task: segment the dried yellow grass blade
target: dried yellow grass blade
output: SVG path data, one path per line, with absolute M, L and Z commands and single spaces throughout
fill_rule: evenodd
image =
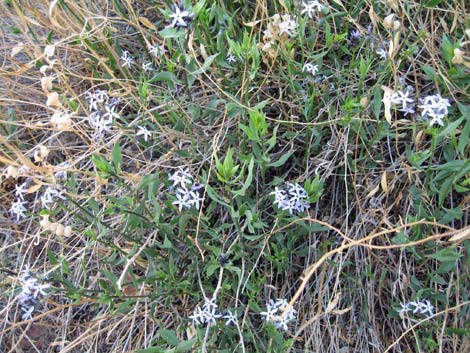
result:
M 56 0 L 52 1 L 49 7 L 48 12 L 49 19 L 52 25 L 56 27 L 61 27 L 61 26 L 55 19 L 53 15 L 53 11 L 58 1 L 59 0 Z
M 339 293 L 337 293 L 332 301 L 329 302 L 325 312 L 325 314 L 329 314 L 330 313 L 335 309 L 338 304 L 341 294 Z
M 388 190 L 387 181 L 387 173 L 385 172 L 384 171 L 381 177 L 381 187 L 385 194 L 388 194 L 389 188 Z
M 149 20 L 145 17 L 142 16 L 138 17 L 140 23 L 146 27 L 152 30 L 157 31 L 157 29 L 155 25 Z
M 11 55 L 12 58 L 22 51 L 23 51 L 24 47 L 24 43 L 19 43 L 14 47 L 12 48 Z
M 470 239 L 470 227 L 467 227 L 456 234 L 449 239 L 449 241 L 456 242 L 460 242 L 465 240 Z
M 262 20 L 257 20 L 250 22 L 246 22 L 245 21 L 244 26 L 253 27 L 257 25 L 257 24 L 262 22 Z
M 26 190 L 26 193 L 30 194 L 34 193 L 39 190 L 42 186 L 41 184 L 36 184 L 32 186 Z
M 337 315 L 342 315 L 348 312 L 353 308 L 351 306 L 344 309 L 340 309 L 334 310 L 333 309 L 332 314 Z
M 382 101 L 384 104 L 384 111 L 385 117 L 388 123 L 390 124 L 392 123 L 391 108 L 391 97 L 393 93 L 393 90 L 386 86 L 382 85 L 381 87 L 384 92 L 383 98 Z
M 283 8 L 286 13 L 290 12 L 289 11 L 289 9 L 286 5 L 284 0 L 280 0 L 279 2 L 280 4 Z

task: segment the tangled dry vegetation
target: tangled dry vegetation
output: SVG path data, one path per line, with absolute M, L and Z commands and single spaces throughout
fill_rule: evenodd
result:
M 187 1 L 174 5 L 170 1 L 0 0 L 0 163 L 1 169 L 0 236 L 0 352 L 337 352 L 470 352 L 469 262 L 470 258 L 470 8 L 465 0 L 430 1 L 372 0 L 292 1 Z

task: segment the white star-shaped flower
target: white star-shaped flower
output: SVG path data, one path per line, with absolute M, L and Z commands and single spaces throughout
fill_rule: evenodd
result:
M 436 124 L 437 124 L 442 127 L 444 124 L 443 120 L 442 120 L 444 117 L 440 115 L 434 115 L 436 116 L 432 116 L 431 120 L 429 122 L 430 125 L 433 126 Z
M 113 119 L 119 119 L 120 117 L 120 115 L 114 111 L 115 109 L 115 105 L 109 105 L 105 106 L 105 108 L 106 112 L 102 115 L 103 120 L 104 119 L 108 121 L 113 121 Z M 107 119 L 104 118 L 109 118 Z
M 405 107 L 399 109 L 399 111 L 404 113 L 404 116 L 407 116 L 409 114 L 413 114 L 415 113 L 415 109 L 413 107 L 409 107 L 409 106 L 405 108 Z
M 302 6 L 301 15 L 307 14 L 311 19 L 317 12 L 321 12 L 323 9 L 323 5 L 318 1 L 314 0 L 312 1 L 308 1 L 307 3 L 303 2 L 301 4 Z
M 156 70 L 153 67 L 151 62 L 143 62 L 142 64 L 142 68 L 144 71 L 145 72 L 152 71 Z
M 204 317 L 202 309 L 198 306 L 194 309 L 193 315 L 189 316 L 190 319 L 192 319 L 194 325 L 199 325 L 204 323 Z
M 403 91 L 399 90 L 391 96 L 391 99 L 393 103 L 402 105 L 403 109 L 407 110 L 407 104 L 411 104 L 415 103 L 415 100 L 411 97 L 410 96 L 410 92 L 407 90 Z
M 232 54 L 230 53 L 228 54 L 226 59 L 229 64 L 232 64 L 237 62 L 237 60 L 235 56 Z
M 388 54 L 386 50 L 384 48 L 380 48 L 376 50 L 376 54 L 378 54 L 382 59 L 386 59 L 388 58 Z
M 18 198 L 11 206 L 9 211 L 12 216 L 16 216 L 16 221 L 18 222 L 20 218 L 25 218 L 26 216 L 24 212 L 27 210 L 24 206 L 27 202 L 22 200 Z
M 123 67 L 125 67 L 132 68 L 130 67 L 134 64 L 134 60 L 130 55 L 129 51 L 124 50 L 122 54 L 121 59 L 124 62 L 120 65 Z
M 164 45 L 160 45 L 156 43 L 149 48 L 149 53 L 156 58 L 166 53 L 166 49 L 165 49 Z
M 34 311 L 35 310 L 34 306 L 30 306 L 28 307 L 23 309 L 22 320 L 24 321 L 33 319 L 32 314 Z
M 417 107 L 421 109 L 421 116 L 424 118 L 431 118 L 429 123 L 432 127 L 435 123 L 441 126 L 445 126 L 443 120 L 448 114 L 448 108 L 451 105 L 448 99 L 442 98 L 439 94 L 428 96 L 420 100 L 422 104 Z
M 363 36 L 361 32 L 356 29 L 356 30 L 351 31 L 350 35 L 351 39 L 359 40 L 363 38 Z
M 179 211 L 181 212 L 183 208 L 190 208 L 191 206 L 189 192 L 186 188 L 187 192 L 179 192 L 175 195 L 177 199 L 177 200 L 171 203 L 176 206 L 177 206 Z M 182 190 L 180 187 L 178 190 Z
M 65 200 L 65 198 L 63 195 L 63 191 L 60 191 L 51 186 L 48 186 L 42 197 L 41 196 L 42 207 L 49 209 L 51 204 L 55 202 L 56 199 L 60 199 Z
M 174 174 L 170 175 L 169 174 L 168 180 L 173 181 L 173 185 L 174 187 L 179 185 L 180 186 L 184 188 L 186 188 L 188 184 L 191 184 L 193 179 L 191 174 L 188 169 L 179 168 Z
M 232 324 L 235 325 L 237 325 L 237 315 L 233 313 L 229 310 L 227 310 L 227 314 L 222 317 L 225 319 L 226 319 L 225 326 L 228 326 Z
M 314 76 L 319 70 L 319 66 L 315 64 L 308 62 L 309 63 L 305 63 L 302 69 L 302 72 L 305 72 L 309 73 Z
M 143 136 L 144 141 L 148 142 L 148 137 L 149 139 L 152 135 L 151 133 L 146 127 L 142 126 L 137 126 L 138 132 L 137 131 L 136 136 Z
M 20 199 L 24 201 L 24 195 L 26 192 L 27 191 L 26 186 L 26 182 L 25 182 L 20 185 L 15 185 L 15 196 L 19 197 Z
M 285 20 L 287 21 L 280 22 L 279 25 L 279 36 L 283 35 L 281 34 L 286 34 L 290 37 L 292 37 L 296 35 L 297 26 L 297 22 L 294 20 Z
M 184 9 L 184 8 L 174 4 L 173 8 L 173 12 L 169 17 L 172 19 L 170 24 L 166 27 L 172 28 L 179 27 L 187 27 L 188 23 L 186 21 L 191 19 L 192 15 L 189 11 Z

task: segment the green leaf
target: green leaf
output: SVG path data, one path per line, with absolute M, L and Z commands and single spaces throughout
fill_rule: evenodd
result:
M 227 151 L 225 158 L 223 163 L 220 162 L 216 156 L 215 160 L 216 159 L 217 178 L 221 181 L 227 183 L 229 183 L 235 174 L 239 167 L 234 165 L 233 156 L 233 152 L 231 148 L 230 147 Z
M 177 353 L 183 353 L 191 351 L 191 350 L 193 346 L 196 341 L 195 337 L 194 339 L 183 341 L 178 344 L 175 351 Z
M 431 66 L 427 65 L 422 65 L 421 68 L 422 70 L 426 75 L 429 80 L 434 80 L 435 76 L 435 74 L 434 70 Z
M 232 206 L 230 205 L 229 204 L 227 200 L 222 197 L 217 193 L 214 190 L 210 185 L 207 185 L 206 188 L 207 195 L 213 200 L 219 204 L 226 206 L 227 208 L 232 210 Z
M 177 346 L 180 342 L 176 335 L 175 331 L 171 330 L 163 329 L 162 328 L 159 332 L 160 337 L 165 340 L 168 344 L 173 346 Z
M 382 99 L 382 91 L 380 87 L 380 85 L 377 85 L 374 90 L 373 96 L 372 107 L 374 114 L 376 119 L 380 119 L 381 115 Z
M 453 44 L 445 33 L 444 32 L 442 39 L 442 56 L 445 61 L 446 61 L 449 67 L 452 67 L 452 61 L 454 54 L 454 46 Z
M 116 295 L 117 294 L 119 296 L 123 295 L 122 294 L 117 285 L 118 280 L 117 276 L 113 273 L 109 271 L 103 269 L 102 271 L 101 269 L 101 273 L 103 273 L 111 283 L 113 286 Z
M 151 78 L 148 82 L 151 83 L 165 81 L 167 82 L 176 83 L 180 84 L 182 82 L 172 73 L 167 71 L 164 71 L 160 72 Z
M 203 10 L 206 4 L 206 0 L 200 0 L 194 5 L 192 11 L 195 15 L 196 16 Z
M 279 125 L 276 125 L 273 130 L 272 136 L 266 141 L 266 145 L 268 146 L 267 151 L 268 152 L 275 146 L 277 139 L 277 131 L 279 127 Z
M 464 117 L 462 117 L 457 120 L 453 122 L 448 124 L 443 130 L 439 132 L 436 136 L 438 139 L 441 138 L 449 136 L 450 134 L 456 130 L 456 129 L 461 123 L 463 121 Z
M 184 38 L 187 32 L 179 28 L 166 28 L 162 30 L 158 33 L 164 38 Z
M 246 192 L 246 191 L 252 183 L 253 177 L 254 158 L 252 157 L 251 157 L 248 168 L 248 176 L 242 188 L 238 190 L 233 192 L 234 195 L 240 196 L 244 196 Z
M 430 0 L 424 4 L 424 6 L 429 7 L 434 7 L 440 4 L 443 0 Z
M 250 127 L 240 123 L 239 126 L 242 131 L 244 131 L 249 140 L 257 142 L 261 141 L 258 135 L 257 130 L 252 127 L 250 123 Z
M 258 110 L 252 110 L 249 112 L 250 122 L 250 126 L 253 130 L 257 131 L 257 133 L 260 137 L 264 137 L 267 133 L 268 125 L 266 121 L 266 117 L 264 113 Z
M 155 346 L 156 347 L 152 347 L 145 349 L 140 349 L 135 352 L 137 353 L 163 353 L 167 352 L 163 348 Z
M 458 147 L 459 151 L 464 156 L 466 148 L 469 146 L 470 136 L 470 120 L 468 120 L 463 128 L 459 137 Z
M 267 164 L 268 167 L 279 167 L 285 164 L 286 162 L 294 152 L 295 151 L 291 150 L 281 156 L 277 161 Z
M 218 53 L 208 57 L 205 61 L 202 66 L 193 72 L 191 74 L 195 76 L 207 71 L 207 70 L 210 66 L 214 60 L 219 54 Z
M 112 150 L 111 157 L 112 157 L 112 161 L 116 174 L 119 174 L 121 171 L 122 158 L 122 154 L 120 145 L 118 141 L 116 141 Z
M 451 335 L 466 336 L 470 335 L 470 329 L 468 328 L 462 328 L 446 327 L 445 330 L 446 335 Z
M 93 155 L 92 157 L 92 161 L 101 177 L 106 178 L 113 174 L 114 170 L 114 168 L 101 156 L 97 155 Z
M 457 252 L 456 252 L 455 248 L 449 247 L 436 252 L 436 253 L 424 256 L 428 258 L 434 259 L 440 262 L 452 262 L 457 260 L 463 255 Z
M 206 273 L 207 277 L 208 277 L 212 276 L 215 272 L 220 266 L 218 264 L 210 263 L 206 268 Z

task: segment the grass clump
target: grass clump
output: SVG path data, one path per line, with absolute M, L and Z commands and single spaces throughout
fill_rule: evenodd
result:
M 463 1 L 400 2 L 396 1 L 203 1 L 34 1 L 27 3 L 10 0 L 1 2 L 3 35 L 0 95 L 2 218 L 0 269 L 2 323 L 0 330 L 0 345 L 7 352 L 365 352 L 420 352 L 465 351 L 469 344 L 468 286 L 470 155 L 470 62 L 469 58 L 470 22 Z

